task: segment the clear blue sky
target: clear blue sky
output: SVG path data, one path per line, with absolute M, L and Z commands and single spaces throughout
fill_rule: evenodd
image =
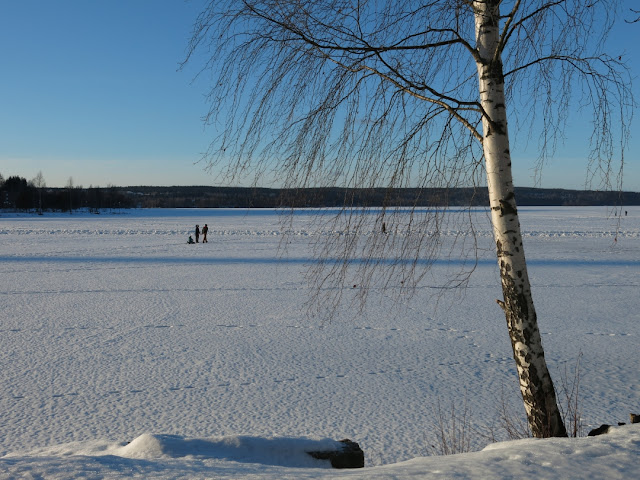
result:
M 193 22 L 205 1 L 196 0 L 0 0 L 0 172 L 5 178 L 15 174 L 31 180 L 41 170 L 48 186 L 64 186 L 71 176 L 75 185 L 89 186 L 168 185 L 213 185 L 215 181 L 198 162 L 213 132 L 206 130 L 201 120 L 207 109 L 204 97 L 207 88 L 204 78 L 192 83 L 198 64 L 193 64 L 185 71 L 176 71 L 183 58 Z M 570 129 L 566 145 L 558 151 L 555 160 L 544 170 L 541 187 L 583 188 L 587 137 Z M 640 59 L 637 51 L 640 40 L 640 22 L 633 25 L 620 24 L 610 43 L 612 55 L 626 55 L 634 75 L 636 100 L 640 102 Z M 640 191 L 640 119 L 635 120 L 626 160 L 624 190 Z M 520 150 L 521 144 L 513 150 L 516 186 L 533 185 L 531 173 L 535 152 Z M 629 8 L 640 8 L 639 0 L 625 0 Z

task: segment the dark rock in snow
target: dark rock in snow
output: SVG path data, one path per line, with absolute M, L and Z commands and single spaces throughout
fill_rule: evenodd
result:
M 640 415 L 638 414 L 636 414 L 630 413 L 630 421 L 632 424 L 639 423 L 640 423 Z
M 604 424 L 599 427 L 590 431 L 587 436 L 595 436 L 604 434 L 608 433 L 609 429 L 610 429 L 610 425 Z
M 359 445 L 359 444 L 348 439 L 340 440 L 341 445 L 336 450 L 328 451 L 322 451 L 306 452 L 314 458 L 322 460 L 330 460 L 332 467 L 337 469 L 352 468 L 364 468 L 364 454 Z

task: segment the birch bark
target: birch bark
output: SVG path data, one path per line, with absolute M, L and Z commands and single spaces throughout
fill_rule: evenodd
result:
M 500 42 L 499 8 L 500 0 L 473 0 L 478 58 L 477 63 L 480 99 L 483 110 L 483 145 L 493 228 L 504 300 L 497 300 L 505 313 L 522 395 L 531 431 L 535 437 L 562 436 L 567 435 L 557 404 L 554 387 L 545 360 L 528 275 L 514 192 L 511 166 Z

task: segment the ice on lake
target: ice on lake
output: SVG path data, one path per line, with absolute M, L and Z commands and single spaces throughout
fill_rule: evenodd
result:
M 145 434 L 200 438 L 232 436 L 353 439 L 361 444 L 369 466 L 400 462 L 428 454 L 436 407 L 467 403 L 475 427 L 483 433 L 499 427 L 499 407 L 505 400 L 519 416 L 521 408 L 504 317 L 495 302 L 500 292 L 489 227 L 479 216 L 478 235 L 482 249 L 480 261 L 466 290 L 446 292 L 436 308 L 426 282 L 411 299 L 399 302 L 386 290 L 375 291 L 364 313 L 345 305 L 330 322 L 304 314 L 310 290 L 304 276 L 313 260 L 312 248 L 321 235 L 308 220 L 318 212 L 297 212 L 285 239 L 279 214 L 270 210 L 125 210 L 118 213 L 38 215 L 0 214 L 0 382 L 0 456 L 78 442 L 129 442 Z M 558 388 L 563 377 L 571 382 L 573 369 L 580 358 L 580 390 L 582 421 L 586 430 L 599 424 L 626 421 L 629 412 L 640 407 L 638 338 L 640 269 L 640 207 L 628 207 L 628 216 L 614 216 L 607 207 L 522 208 L 521 219 L 534 297 L 548 363 Z M 196 223 L 209 225 L 209 244 L 186 245 L 186 240 Z M 474 447 L 479 449 L 489 442 L 476 435 Z M 432 273 L 436 279 L 444 266 L 436 264 Z

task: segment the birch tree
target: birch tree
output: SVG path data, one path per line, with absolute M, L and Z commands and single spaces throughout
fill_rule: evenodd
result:
M 285 187 L 341 186 L 366 188 L 387 187 L 389 192 L 402 187 L 441 187 L 445 200 L 447 188 L 471 185 L 488 189 L 494 238 L 503 296 L 498 302 L 506 318 L 526 414 L 534 437 L 566 436 L 543 350 L 528 275 L 513 183 L 508 113 L 514 132 L 537 136 L 539 155 L 536 171 L 551 158 L 569 123 L 574 108 L 591 111 L 593 130 L 586 135 L 591 144 L 584 184 L 619 188 L 632 105 L 629 76 L 621 53 L 607 54 L 601 49 L 620 9 L 615 0 L 421 0 L 403 2 L 375 0 L 331 0 L 312 2 L 297 0 L 211 0 L 197 20 L 187 56 L 206 55 L 201 75 L 211 73 L 210 109 L 206 119 L 217 133 L 206 156 L 208 165 L 233 182 L 249 171 L 255 182 L 271 179 Z M 314 273 L 318 285 L 345 282 L 354 257 L 368 258 L 360 266 L 364 284 L 379 274 L 386 277 L 386 284 L 418 282 L 422 277 L 414 271 L 421 258 L 425 266 L 441 252 L 438 230 L 445 217 L 441 210 L 413 211 L 409 224 L 403 224 L 384 207 L 377 218 L 377 226 L 396 235 L 370 235 L 364 245 L 352 240 L 363 226 L 357 215 L 348 215 L 345 227 L 351 234 L 326 243 Z M 407 262 L 377 262 L 388 252 Z M 340 262 L 323 262 L 322 258 L 338 252 Z
M 31 181 L 32 185 L 38 190 L 38 211 L 41 215 L 43 211 L 42 200 L 42 190 L 46 187 L 46 183 L 43 175 L 41 170 L 36 175 Z

